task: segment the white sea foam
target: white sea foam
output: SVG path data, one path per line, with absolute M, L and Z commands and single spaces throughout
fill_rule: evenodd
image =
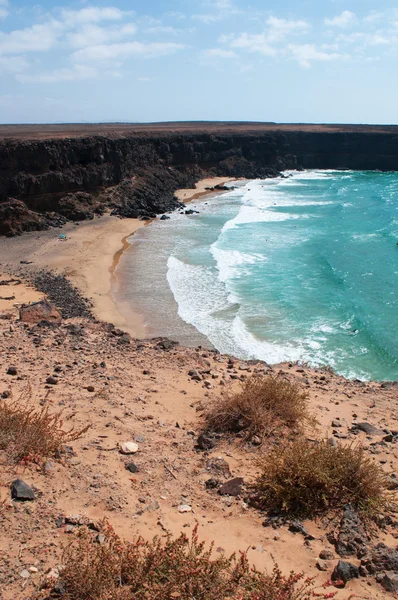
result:
M 262 254 L 254 254 L 244 253 L 237 250 L 226 250 L 218 247 L 217 242 L 211 245 L 210 250 L 217 264 L 219 274 L 218 277 L 220 281 L 224 283 L 238 275 L 243 277 L 245 274 L 244 265 L 250 265 L 267 260 Z

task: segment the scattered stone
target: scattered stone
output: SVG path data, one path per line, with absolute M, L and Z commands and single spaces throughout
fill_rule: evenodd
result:
M 131 473 L 135 473 L 139 472 L 139 468 L 138 467 L 135 463 L 131 462 L 130 463 L 126 463 L 125 466 L 126 470 L 127 470 Z
M 95 541 L 100 544 L 101 544 L 105 543 L 106 539 L 106 536 L 104 534 L 100 533 L 99 532 L 95 538 Z
M 235 497 L 241 495 L 242 491 L 242 487 L 244 483 L 244 479 L 240 477 L 235 478 L 230 480 L 221 485 L 219 491 L 219 495 L 227 495 Z
M 308 531 L 300 521 L 294 521 L 290 523 L 289 527 L 289 531 L 295 533 L 299 533 L 305 536 L 306 536 L 310 535 Z
M 59 310 L 56 309 L 54 305 L 49 302 L 45 299 L 26 306 L 22 306 L 19 311 L 19 317 L 21 321 L 31 324 L 35 324 L 43 320 L 54 323 L 59 324 L 62 322 L 62 316 Z
M 171 340 L 167 338 L 162 338 L 158 343 L 156 347 L 158 349 L 168 351 L 172 349 L 176 346 L 179 345 L 178 342 Z
M 355 510 L 350 506 L 346 506 L 341 521 L 337 537 L 337 539 L 328 536 L 330 542 L 334 544 L 337 552 L 340 556 L 345 557 L 355 555 L 366 546 L 369 540 L 361 520 Z
M 209 478 L 205 483 L 206 488 L 209 489 L 215 489 L 219 487 L 220 486 L 220 482 L 218 479 L 214 478 Z
M 364 432 L 369 435 L 375 434 L 379 434 L 379 435 L 383 433 L 382 431 L 371 424 L 366 422 L 361 422 L 363 423 L 355 423 L 351 426 L 353 431 L 358 430 Z
M 14 366 L 9 366 L 7 370 L 7 374 L 12 376 L 16 376 L 18 373 L 18 371 L 16 367 Z
M 333 560 L 335 557 L 334 553 L 331 550 L 325 549 L 321 551 L 319 555 L 319 558 L 323 560 Z
M 200 450 L 204 450 L 204 451 L 212 449 L 216 446 L 216 441 L 215 437 L 210 434 L 202 433 L 198 436 L 197 441 L 197 446 Z
M 95 390 L 94 386 L 90 385 L 86 387 L 87 391 L 92 393 L 92 392 L 96 391 Z
M 30 576 L 30 574 L 28 570 L 24 569 L 20 574 L 20 577 L 26 579 L 28 579 Z
M 391 571 L 387 572 L 386 572 L 383 578 L 380 583 L 386 591 L 394 593 L 398 593 L 398 573 L 397 573 Z
M 35 495 L 33 489 L 21 479 L 17 479 L 12 482 L 11 487 L 11 495 L 12 499 L 19 501 L 35 501 Z
M 334 569 L 331 578 L 332 581 L 337 583 L 342 581 L 344 585 L 350 580 L 354 578 L 359 578 L 359 571 L 357 567 L 351 563 L 344 561 L 340 560 Z
M 228 463 L 221 457 L 214 457 L 216 458 L 211 458 L 206 462 L 206 466 L 207 470 L 217 476 L 230 477 L 231 475 L 230 469 Z
M 52 376 L 48 376 L 46 380 L 46 383 L 52 385 L 57 385 L 58 383 L 58 379 Z
M 342 426 L 341 422 L 340 421 L 335 419 L 335 420 L 332 421 L 332 427 L 339 428 L 343 427 Z
M 192 510 L 191 506 L 187 505 L 188 504 L 178 505 L 178 512 L 181 513 L 187 513 L 192 511 Z
M 135 442 L 129 441 L 131 442 L 125 442 L 121 444 L 120 448 L 120 452 L 125 455 L 134 454 L 138 451 L 139 447 Z
M 319 558 L 318 558 L 316 562 L 317 569 L 323 572 L 328 570 L 329 566 L 327 562 L 326 561 Z

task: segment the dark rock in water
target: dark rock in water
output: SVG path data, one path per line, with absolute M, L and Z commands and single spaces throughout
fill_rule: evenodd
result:
M 398 593 L 398 574 L 390 571 L 386 573 L 380 583 L 386 591 L 394 593 Z
M 238 477 L 228 481 L 221 485 L 219 492 L 220 495 L 227 495 L 235 497 L 241 495 L 243 483 L 244 483 L 244 478 Z
M 365 422 L 361 422 L 363 423 L 357 423 L 353 424 L 352 429 L 353 431 L 358 430 L 364 432 L 369 435 L 376 434 L 382 434 L 383 432 L 379 429 L 369 423 Z
M 359 570 L 356 566 L 351 563 L 344 561 L 340 560 L 334 569 L 332 573 L 331 579 L 333 582 L 337 582 L 341 581 L 344 585 L 350 580 L 355 578 L 359 578 Z
M 19 313 L 20 320 L 26 323 L 34 324 L 39 322 L 44 321 L 60 324 L 62 320 L 62 316 L 59 310 L 52 304 L 45 299 L 20 308 Z
M 12 499 L 20 501 L 31 501 L 35 500 L 35 495 L 31 487 L 22 480 L 17 479 L 12 482 L 11 487 L 11 495 Z
M 185 211 L 185 215 L 191 215 L 196 213 L 199 212 L 192 209 L 188 209 L 186 210 Z
M 346 506 L 341 521 L 336 539 L 329 535 L 329 541 L 335 545 L 338 554 L 343 557 L 357 555 L 359 551 L 363 550 L 369 542 L 369 538 L 365 530 L 362 522 L 357 513 L 352 506 Z
M 165 214 L 163 214 L 160 218 L 160 220 L 169 220 L 170 218 L 171 217 Z
M 197 441 L 197 446 L 200 450 L 204 450 L 204 451 L 213 449 L 216 445 L 216 441 L 215 436 L 209 434 L 203 433 L 202 433 L 198 436 Z
M 139 472 L 139 468 L 138 467 L 135 463 L 131 462 L 127 463 L 125 465 L 126 470 L 127 470 L 132 473 L 136 473 Z

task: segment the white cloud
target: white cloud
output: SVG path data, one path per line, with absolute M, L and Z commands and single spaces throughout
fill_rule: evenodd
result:
M 243 49 L 250 52 L 259 53 L 265 56 L 274 56 L 277 54 L 277 50 L 269 44 L 268 37 L 264 34 L 250 34 L 245 32 L 238 35 L 232 36 L 221 36 L 220 41 L 223 43 L 228 42 L 231 48 L 238 49 Z
M 170 26 L 159 25 L 155 25 L 146 29 L 145 32 L 151 34 L 164 34 L 179 35 L 185 33 L 191 33 L 195 30 L 193 29 L 181 29 Z
M 114 44 L 104 44 L 92 46 L 74 52 L 72 56 L 74 60 L 83 62 L 88 61 L 95 61 L 110 60 L 116 58 L 125 59 L 131 57 L 139 57 L 148 58 L 166 55 L 174 53 L 184 48 L 185 45 L 173 43 L 143 43 L 136 41 Z
M 205 0 L 202 4 L 206 7 L 208 7 L 212 9 L 205 13 L 201 13 L 192 15 L 193 19 L 200 21 L 205 24 L 208 24 L 223 20 L 224 19 L 233 15 L 239 14 L 241 11 L 235 7 L 231 0 Z
M 47 83 L 64 82 L 89 79 L 97 77 L 97 69 L 88 66 L 76 64 L 71 68 L 61 68 L 48 73 L 25 75 L 17 75 L 17 79 L 22 82 L 38 82 Z
M 314 44 L 305 44 L 297 45 L 289 44 L 287 49 L 293 59 L 297 61 L 300 66 L 304 68 L 309 68 L 314 61 L 329 62 L 338 59 L 343 59 L 346 57 L 341 54 L 333 52 L 327 52 L 317 49 Z
M 310 28 L 310 24 L 303 20 L 288 20 L 272 16 L 267 19 L 266 23 L 269 28 L 267 36 L 270 44 L 282 41 L 287 37 L 293 34 L 302 34 L 307 32 Z
M 238 55 L 234 51 L 230 50 L 226 50 L 221 48 L 212 48 L 214 49 L 209 49 L 205 50 L 202 52 L 202 56 L 207 59 L 220 58 L 237 58 Z
M 9 15 L 8 4 L 8 0 L 0 0 L 0 19 L 4 19 Z
M 7 72 L 12 74 L 24 72 L 29 66 L 28 61 L 24 58 L 20 56 L 0 56 L 0 72 Z
M 28 28 L 21 30 L 15 30 L 8 33 L 0 33 L 0 54 L 16 54 L 26 52 L 40 52 L 50 50 L 55 44 L 59 36 L 60 31 L 62 27 L 58 21 L 52 20 L 44 24 L 36 24 Z
M 89 7 L 78 10 L 71 10 L 63 9 L 61 12 L 61 18 L 65 25 L 72 27 L 80 24 L 91 23 L 95 23 L 103 21 L 114 21 L 121 20 L 125 15 L 129 15 L 131 14 L 114 7 Z
M 66 35 L 66 42 L 75 48 L 84 48 L 82 47 L 97 45 L 112 41 L 118 41 L 126 37 L 132 36 L 136 33 L 137 29 L 135 25 L 131 23 L 120 26 L 104 28 L 94 24 L 89 23 L 84 25 L 76 31 L 71 32 Z
M 327 26 L 343 28 L 349 27 L 353 25 L 356 20 L 356 14 L 350 11 L 346 10 L 339 15 L 333 18 L 324 18 L 324 22 Z

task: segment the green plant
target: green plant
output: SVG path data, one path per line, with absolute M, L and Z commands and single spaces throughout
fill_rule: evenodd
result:
M 36 409 L 31 404 L 32 391 L 29 385 L 18 399 L 9 401 L 0 400 L 0 450 L 4 450 L 13 462 L 39 462 L 43 458 L 59 454 L 63 445 L 74 441 L 80 437 L 88 430 L 90 425 L 78 431 L 73 428 L 65 432 L 63 428 L 62 413 L 51 414 L 47 407 Z
M 300 427 L 307 422 L 316 422 L 309 415 L 307 404 L 307 393 L 302 391 L 299 386 L 281 377 L 273 376 L 252 376 L 242 384 L 240 391 L 234 394 L 228 393 L 222 398 L 214 402 L 209 406 L 204 415 L 206 428 L 210 431 L 221 432 L 244 432 L 247 439 L 256 435 L 262 437 L 269 435 L 277 429 L 285 426 L 294 427 Z
M 326 439 L 315 443 L 301 437 L 282 448 L 278 446 L 259 460 L 260 472 L 253 487 L 256 501 L 259 506 L 267 511 L 311 517 L 328 511 L 342 508 L 349 503 L 364 515 L 373 516 L 388 505 L 385 476 L 380 466 L 367 457 L 362 446 L 353 444 L 332 446 Z
M 206 550 L 203 542 L 198 542 L 197 525 L 189 539 L 185 534 L 176 539 L 168 537 L 163 544 L 157 537 L 148 543 L 139 537 L 129 543 L 121 540 L 107 523 L 103 522 L 101 528 L 105 535 L 105 541 L 101 544 L 96 543 L 88 530 L 80 530 L 78 537 L 66 548 L 63 559 L 64 567 L 59 576 L 66 600 L 257 600 L 306 600 L 312 597 L 312 581 L 304 578 L 302 574 L 292 573 L 285 577 L 276 565 L 271 574 L 264 574 L 249 565 L 246 553 L 241 553 L 239 558 L 220 556 L 212 559 L 212 546 Z

